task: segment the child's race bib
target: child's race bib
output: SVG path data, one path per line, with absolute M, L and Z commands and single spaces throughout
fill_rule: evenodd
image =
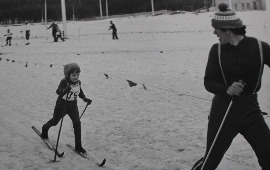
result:
M 74 85 L 70 85 L 71 89 L 69 93 L 68 94 L 68 96 L 66 96 L 67 94 L 66 94 L 61 98 L 65 100 L 67 99 L 67 101 L 72 101 L 76 100 L 78 95 L 79 95 L 80 91 L 80 87 L 79 83 L 78 83 Z

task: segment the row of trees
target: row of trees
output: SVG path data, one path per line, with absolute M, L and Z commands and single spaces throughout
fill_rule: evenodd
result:
M 18 23 L 23 22 L 26 20 L 33 22 L 40 22 L 44 17 L 44 8 L 45 0 L 0 0 L 0 23 Z M 68 20 L 73 20 L 73 14 L 75 14 L 76 21 L 77 20 L 94 18 L 100 15 L 100 11 L 99 0 L 66 0 L 66 11 Z M 151 5 L 151 0 L 107 0 L 108 5 L 108 9 L 109 15 L 116 15 L 133 13 L 144 12 L 148 12 L 152 10 Z M 206 0 L 154 0 L 154 9 L 157 10 L 167 9 L 168 10 L 183 10 L 186 6 L 190 7 L 195 10 L 204 6 Z M 47 16 L 48 20 L 61 20 L 61 0 L 47 0 Z M 104 15 L 106 15 L 106 0 L 101 0 Z M 211 0 L 206 1 L 211 2 Z

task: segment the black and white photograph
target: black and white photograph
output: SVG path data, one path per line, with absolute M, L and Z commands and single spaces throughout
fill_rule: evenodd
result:
M 265 0 L 0 0 L 0 133 L 0 170 L 163 170 L 270 170 L 270 0 Z

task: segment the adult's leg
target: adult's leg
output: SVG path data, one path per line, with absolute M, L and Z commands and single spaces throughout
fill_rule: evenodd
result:
M 215 143 L 214 144 L 212 149 L 205 163 L 204 169 L 209 170 L 213 170 L 217 168 L 221 161 L 224 155 L 230 146 L 235 136 L 238 134 L 237 127 L 231 125 L 230 117 L 228 116 L 224 123 Z M 220 127 L 222 119 L 217 118 L 213 118 L 213 120 L 210 115 L 209 126 L 208 124 L 207 142 L 207 146 L 206 153 L 204 158 L 205 160 L 206 156 L 210 150 L 210 149 L 217 134 L 217 132 Z
M 64 41 L 64 37 L 63 39 L 62 35 L 59 36 L 62 41 Z
M 230 146 L 234 138 L 237 134 L 235 130 L 229 129 L 231 128 L 224 124 L 222 129 L 209 155 L 207 160 L 206 160 L 205 160 L 208 153 L 213 142 L 217 132 L 220 124 L 214 123 L 216 122 L 209 121 L 207 136 L 207 147 L 206 151 L 205 156 L 197 161 L 194 165 L 191 170 L 201 170 L 203 164 L 204 164 L 204 166 L 203 170 L 214 170 L 217 168 L 221 161 L 224 155 Z M 204 163 L 204 161 L 206 161 L 205 164 Z
M 113 31 L 113 39 L 118 39 L 116 32 L 117 31 Z
M 56 42 L 56 32 L 57 31 L 53 30 L 52 34 L 54 38 L 54 42 Z
M 31 44 L 29 42 L 30 35 L 30 31 L 26 31 L 26 44 L 25 45 Z
M 26 40 L 29 40 L 30 35 L 30 31 L 26 31 Z
M 219 129 L 230 101 L 230 98 L 228 98 L 221 96 L 215 96 L 214 100 L 213 101 L 209 118 L 207 137 L 207 145 L 206 152 L 204 158 L 196 162 L 192 169 L 193 170 L 199 170 L 201 169 L 204 162 L 205 160 L 204 170 L 213 170 L 217 168 L 223 157 L 226 152 L 230 146 L 234 138 L 238 133 L 238 129 L 235 123 L 235 116 L 237 113 L 232 107 L 224 123 L 215 143 L 209 155 L 207 160 L 205 161 L 207 155 L 210 149 Z
M 251 146 L 255 152 L 256 155 L 258 159 L 258 161 L 263 170 L 269 170 L 270 168 L 270 132 L 269 128 L 266 123 L 262 116 L 261 117 L 263 118 L 250 122 L 244 126 L 242 131 L 241 132 L 241 133 L 245 138 Z M 257 114 L 262 114 L 259 112 L 257 112 Z

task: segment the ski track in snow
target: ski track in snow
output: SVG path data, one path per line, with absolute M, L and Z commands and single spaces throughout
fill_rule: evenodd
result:
M 218 39 L 213 33 L 210 22 L 213 12 L 196 15 L 190 13 L 175 15 L 165 15 L 153 17 L 119 18 L 112 19 L 118 28 L 119 40 L 115 41 L 111 40 L 111 32 L 107 30 L 111 19 L 98 21 L 71 22 L 67 23 L 69 39 L 64 42 L 52 43 L 51 30 L 47 30 L 43 25 L 35 24 L 31 26 L 31 42 L 30 46 L 25 46 L 20 31 L 25 27 L 19 26 L 0 27 L 1 34 L 5 33 L 8 28 L 14 33 L 13 46 L 0 47 L 0 74 L 1 82 L 0 91 L 1 95 L 0 106 L 1 110 L 0 129 L 0 169 L 106 169 L 129 170 L 183 170 L 190 169 L 196 160 L 203 156 L 205 148 L 207 124 L 212 95 L 205 90 L 203 84 L 203 79 L 208 53 L 212 44 L 217 43 Z M 98 160 L 107 159 L 105 167 L 101 168 L 75 154 L 66 147 L 67 143 L 74 145 L 74 137 L 72 124 L 68 116 L 65 117 L 60 138 L 59 151 L 65 153 L 64 158 L 56 158 L 61 162 L 55 163 L 49 163 L 55 156 L 32 130 L 32 124 L 40 129 L 45 122 L 51 119 L 57 96 L 55 91 L 60 81 L 63 77 L 63 65 L 70 62 L 75 62 L 79 64 L 82 71 L 80 77 L 84 93 L 94 101 L 87 109 L 81 120 L 82 126 L 82 140 L 84 148 Z M 254 169 L 260 169 L 255 155 L 251 148 L 242 137 L 237 136 L 219 166 L 219 170 L 235 169 L 239 170 Z M 253 36 L 269 43 L 269 26 L 264 18 L 266 11 L 238 12 L 238 14 L 247 26 L 248 36 Z M 264 71 L 262 88 L 259 94 L 259 100 L 262 110 L 270 113 L 270 102 L 269 93 L 270 73 L 269 68 L 265 67 Z M 57 126 L 50 128 L 49 135 L 52 142 L 56 143 L 60 122 Z M 78 105 L 81 114 L 85 106 L 84 102 L 79 99 Z M 127 80 L 135 82 L 137 86 L 129 87 Z M 269 117 L 265 116 L 266 121 L 270 126 Z M 1 45 L 5 44 L 4 37 L 0 41 Z M 81 38 L 77 37 L 80 28 Z M 108 75 L 107 80 L 104 74 Z

